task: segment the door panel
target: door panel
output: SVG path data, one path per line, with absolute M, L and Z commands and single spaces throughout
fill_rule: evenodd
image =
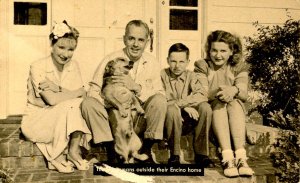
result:
M 108 16 L 107 17 L 107 24 L 105 25 L 109 26 L 124 29 L 122 28 L 126 26 L 128 20 L 137 19 L 144 19 L 145 17 L 145 0 L 115 0 L 113 1 L 109 1 L 108 8 L 106 12 Z
M 9 30 L 8 39 L 9 42 L 8 47 L 8 93 L 8 115 L 22 114 L 27 100 L 26 95 L 27 91 L 26 84 L 29 72 L 29 67 L 30 63 L 44 56 L 48 53 L 49 55 L 49 47 L 48 36 L 50 28 L 51 6 L 51 2 L 44 0 L 31 0 L 29 1 L 19 0 L 17 1 L 9 1 L 8 6 L 8 32 Z
M 202 5 L 200 0 L 185 1 L 175 0 L 159 0 L 159 17 L 166 17 L 160 19 L 159 30 L 160 34 L 159 41 L 164 44 L 159 44 L 159 57 L 163 68 L 168 66 L 166 58 L 167 58 L 168 54 L 169 47 L 173 44 L 179 42 L 185 44 L 190 50 L 190 63 L 187 69 L 193 69 L 193 64 L 195 60 L 201 58 L 201 41 L 203 33 L 203 26 L 202 19 L 203 10 Z
M 75 52 L 74 53 L 74 59 L 78 62 L 81 69 L 81 72 L 84 83 L 87 89 L 88 87 L 88 83 L 91 79 L 93 76 L 94 72 L 93 72 L 98 65 L 101 58 L 100 58 L 95 55 L 104 55 L 105 51 L 103 48 L 105 47 L 105 39 L 101 38 L 89 37 L 83 37 L 85 38 L 80 38 L 78 46 Z
M 96 28 L 105 26 L 105 16 L 104 18 L 105 10 L 105 1 L 101 0 L 102 1 L 96 0 L 75 0 L 74 7 L 74 25 L 85 27 Z
M 48 38 L 49 33 L 54 23 L 59 23 L 65 20 L 71 25 L 77 28 L 80 34 L 78 46 L 74 54 L 73 58 L 78 61 L 82 74 L 85 86 L 87 86 L 93 75 L 96 68 L 104 56 L 118 49 L 121 49 L 124 45 L 122 40 L 127 22 L 133 19 L 143 19 L 155 32 L 156 14 L 156 3 L 151 0 L 59 0 L 11 0 L 9 3 L 9 44 L 8 50 L 9 54 L 9 74 L 8 83 L 9 81 L 8 111 L 8 115 L 23 114 L 25 109 L 27 88 L 26 90 L 26 81 L 28 77 L 29 67 L 30 63 L 46 56 L 50 54 L 50 46 Z M 46 3 L 47 10 L 46 14 L 47 16 L 45 25 L 14 25 L 14 2 L 37 3 Z M 36 16 L 42 16 L 40 9 L 33 9 L 33 12 L 38 12 Z M 34 17 L 27 17 L 32 22 L 40 22 Z M 21 18 L 19 22 L 24 21 Z M 152 54 L 156 53 L 155 49 Z

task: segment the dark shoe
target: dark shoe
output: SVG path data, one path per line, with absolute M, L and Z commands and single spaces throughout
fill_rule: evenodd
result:
M 211 161 L 208 156 L 205 155 L 195 154 L 195 164 L 201 165 L 205 168 L 214 168 L 215 166 L 214 162 Z
M 106 142 L 104 143 L 105 145 L 107 155 L 107 159 L 106 163 L 110 165 L 122 163 L 120 156 L 117 154 L 114 148 L 114 142 Z
M 180 165 L 180 156 L 178 155 L 171 155 L 171 156 L 168 161 L 168 164 L 171 165 Z
M 118 156 L 110 156 L 112 157 L 108 157 L 106 162 L 108 165 L 121 164 L 125 161 L 122 161 L 122 159 L 117 157 Z
M 157 142 L 157 140 L 145 139 L 143 142 L 143 144 L 139 152 L 139 154 L 146 154 L 148 157 L 148 159 L 144 160 L 145 161 L 135 159 L 137 163 L 146 164 L 159 164 L 153 159 L 151 151 L 153 144 Z

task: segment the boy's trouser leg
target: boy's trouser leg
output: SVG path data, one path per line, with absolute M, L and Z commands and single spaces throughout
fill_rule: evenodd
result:
M 182 126 L 183 120 L 181 116 L 181 112 L 179 108 L 174 105 L 168 105 L 166 119 L 165 123 L 166 137 L 168 141 L 169 148 L 171 152 L 171 155 L 180 155 L 180 142 L 182 131 Z
M 196 154 L 199 154 L 208 156 L 209 154 L 209 134 L 211 126 L 212 116 L 212 110 L 210 106 L 207 102 L 203 102 L 198 105 L 198 109 L 199 117 L 197 126 L 195 127 L 194 146 L 194 150 Z
M 91 131 L 93 136 L 93 140 L 95 144 L 103 142 L 112 141 L 113 141 L 113 138 L 110 126 L 108 119 L 108 115 L 106 110 L 104 106 L 96 99 L 91 97 L 86 97 L 83 101 L 81 105 L 81 109 L 82 115 Z

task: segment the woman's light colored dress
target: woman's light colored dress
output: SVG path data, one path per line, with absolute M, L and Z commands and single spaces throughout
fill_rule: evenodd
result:
M 60 78 L 53 62 L 51 56 L 48 57 L 31 64 L 29 76 L 27 85 L 28 89 L 27 98 L 28 96 L 26 111 L 21 124 L 21 128 L 22 132 L 27 139 L 35 143 L 48 161 L 55 159 L 65 150 L 68 145 L 70 138 L 70 134 L 76 131 L 81 131 L 83 134 L 80 145 L 81 145 L 87 149 L 89 149 L 88 141 L 92 139 L 91 133 L 85 121 L 81 115 L 80 105 L 82 100 L 81 98 L 77 98 L 64 101 L 54 106 L 50 106 L 45 104 L 39 93 L 42 92 L 39 88 L 39 83 L 46 79 L 46 78 L 65 89 L 72 90 L 78 89 L 83 86 L 82 80 L 77 61 L 72 60 L 64 66 L 64 69 Z

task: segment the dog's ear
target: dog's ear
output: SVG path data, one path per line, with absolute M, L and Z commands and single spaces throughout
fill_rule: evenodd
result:
M 103 78 L 107 77 L 112 76 L 114 71 L 113 70 L 113 65 L 116 63 L 114 62 L 116 61 L 112 60 L 108 62 L 105 68 L 105 72 L 104 73 Z

